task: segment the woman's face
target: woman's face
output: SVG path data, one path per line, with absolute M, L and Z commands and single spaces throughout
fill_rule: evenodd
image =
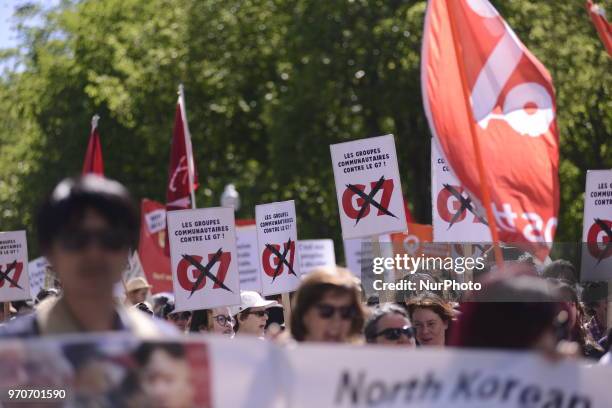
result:
M 223 307 L 219 308 L 212 308 L 213 332 L 218 334 L 222 334 L 230 336 L 234 334 L 234 328 L 233 330 L 234 321 L 231 315 L 230 311 L 228 307 Z
M 425 346 L 445 346 L 445 332 L 449 324 L 443 321 L 438 314 L 427 308 L 417 308 L 413 313 L 412 319 L 416 332 L 417 339 L 420 345 Z
M 320 301 L 309 308 L 304 315 L 303 322 L 306 328 L 306 332 L 305 341 L 316 342 L 346 342 L 350 335 L 352 320 L 356 310 L 353 304 L 351 295 L 347 293 L 340 294 L 332 292 L 327 292 Z

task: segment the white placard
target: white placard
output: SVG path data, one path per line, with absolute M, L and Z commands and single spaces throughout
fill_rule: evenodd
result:
M 386 233 L 406 231 L 407 226 L 395 146 L 393 135 L 386 135 L 332 145 L 330 147 L 343 239 L 347 239 L 376 236 Z
M 203 309 L 240 304 L 239 275 L 238 277 L 234 212 L 232 208 L 217 207 L 200 209 L 171 211 L 167 213 L 171 258 L 172 276 L 176 307 L 176 311 Z
M 316 268 L 325 267 L 334 267 L 336 264 L 333 239 L 318 239 L 316 240 L 302 240 L 298 241 L 298 248 L 300 256 L 300 268 L 302 275 L 306 275 Z
M 255 225 L 251 225 L 236 228 L 236 240 L 238 263 L 238 268 L 240 279 L 240 289 L 244 291 L 255 291 L 261 293 L 262 289 L 261 284 L 259 269 L 258 244 L 257 239 L 257 231 Z
M 432 138 L 431 143 L 431 179 L 433 234 L 434 242 L 463 242 L 478 243 L 491 242 L 491 236 L 489 228 L 483 221 L 487 220 L 481 208 L 476 205 L 455 176 L 441 153 L 436 140 Z
M 300 267 L 297 242 L 297 224 L 295 208 L 295 204 L 293 200 L 288 201 L 256 205 L 256 223 L 258 243 L 258 254 L 262 292 L 264 296 L 294 291 L 300 283 Z
M 28 263 L 28 268 L 30 283 L 30 291 L 32 298 L 36 298 L 38 294 L 45 286 L 45 282 L 47 274 L 47 268 L 49 264 L 48 260 L 44 257 L 40 257 L 33 260 Z
M 26 232 L 22 230 L 16 231 L 0 232 L 0 302 L 23 300 L 30 299 L 30 286 L 28 266 L 28 258 Z
M 581 276 L 581 281 L 612 281 L 612 169 L 609 170 L 591 170 L 587 171 L 585 196 L 582 240 L 583 244 Z
M 361 280 L 362 284 L 367 296 L 373 295 L 372 291 L 374 278 L 379 279 L 380 277 L 372 273 L 374 253 L 373 243 L 371 239 L 352 239 L 348 240 L 344 240 L 344 249 L 346 264 L 347 268 L 357 277 Z M 380 256 L 385 257 L 394 257 L 391 237 L 388 233 L 378 237 L 380 245 L 381 252 Z M 387 270 L 386 278 L 392 276 L 393 268 Z
M 165 229 L 166 227 L 166 210 L 161 208 L 149 212 L 144 215 L 148 230 L 150 234 L 154 234 Z

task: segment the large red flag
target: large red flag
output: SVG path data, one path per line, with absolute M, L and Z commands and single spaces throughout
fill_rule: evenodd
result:
M 175 120 L 171 150 L 170 164 L 168 178 L 166 205 L 168 210 L 195 208 L 195 201 L 194 192 L 197 187 L 197 174 L 194 163 L 192 149 L 190 133 L 187 124 L 182 84 L 179 88 L 179 95 L 175 113 Z
M 165 292 L 172 292 L 172 280 L 170 260 L 164 248 L 167 244 L 166 233 L 166 209 L 164 205 L 155 201 L 143 199 L 141 203 L 141 226 L 138 252 L 144 272 L 148 281 L 152 286 L 152 293 Z
M 104 169 L 101 146 L 99 134 L 97 125 L 98 125 L 99 115 L 93 115 L 91 122 L 91 130 L 87 150 L 85 156 L 82 172 L 83 175 L 90 173 L 93 173 L 104 177 Z
M 612 56 L 612 28 L 610 24 L 607 20 L 604 9 L 600 6 L 594 3 L 590 0 L 587 0 L 586 5 L 589 15 L 597 31 L 599 36 L 605 47 L 609 55 Z
M 432 133 L 437 139 L 445 157 L 462 184 L 481 202 L 485 201 L 483 184 L 489 187 L 495 223 L 501 241 L 525 245 L 541 259 L 547 255 L 556 229 L 559 204 L 558 161 L 558 137 L 554 91 L 550 74 L 522 43 L 490 3 L 485 0 L 430 0 L 427 11 L 423 41 L 421 75 L 424 106 Z M 476 149 L 480 146 L 481 168 L 484 177 L 481 181 Z

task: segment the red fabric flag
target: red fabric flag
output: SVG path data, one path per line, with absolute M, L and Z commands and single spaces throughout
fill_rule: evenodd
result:
M 522 43 L 489 2 L 485 0 L 448 1 L 442 0 L 430 0 L 427 10 L 422 52 L 421 78 L 424 105 L 431 131 L 437 139 L 445 157 L 460 181 L 469 191 L 471 196 L 483 202 L 483 188 L 477 164 L 475 146 L 479 144 L 486 183 L 489 187 L 495 223 L 501 241 L 522 245 L 542 259 L 547 255 L 556 229 L 559 204 L 558 161 L 558 136 L 553 85 L 550 74 Z
M 99 118 L 99 115 L 94 115 L 91 122 L 91 130 L 87 150 L 85 156 L 82 172 L 83 175 L 90 173 L 93 173 L 104 177 L 104 169 L 101 146 L 99 134 L 97 126 Z
M 147 280 L 152 286 L 152 293 L 167 292 L 173 292 L 171 268 L 169 256 L 166 254 L 165 247 L 167 245 L 166 230 L 166 209 L 164 205 L 155 201 L 143 199 L 141 203 L 141 227 L 138 251 L 142 266 Z
M 197 187 L 197 175 L 194 164 L 190 134 L 187 124 L 182 85 L 179 88 L 179 96 L 176 108 L 169 170 L 168 177 L 166 204 L 168 210 L 195 208 L 194 192 Z
M 605 10 L 600 6 L 594 3 L 590 0 L 586 0 L 586 7 L 590 17 L 597 31 L 599 36 L 605 47 L 609 55 L 612 57 L 612 28 L 605 15 Z

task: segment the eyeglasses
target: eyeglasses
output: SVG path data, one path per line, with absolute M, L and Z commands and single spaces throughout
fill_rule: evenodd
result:
M 191 312 L 185 311 L 185 312 L 169 314 L 168 317 L 169 319 L 174 321 L 181 320 L 188 320 L 191 316 Z
M 80 251 L 94 243 L 106 250 L 111 251 L 117 251 L 128 247 L 129 241 L 126 232 L 120 229 L 115 229 L 107 228 L 105 229 L 78 229 L 66 231 L 59 236 L 59 240 L 64 249 L 72 251 Z
M 414 328 L 409 326 L 405 326 L 401 328 L 388 328 L 376 334 L 376 337 L 383 336 L 388 340 L 397 340 L 403 335 L 409 338 L 414 338 L 416 333 Z
M 241 313 L 248 315 L 249 314 L 255 315 L 261 318 L 262 317 L 266 316 L 266 318 L 269 314 L 267 310 L 253 311 L 248 310 Z
M 230 316 L 221 315 L 217 315 L 212 318 L 221 326 L 225 326 L 229 325 L 233 326 L 235 322 L 233 318 Z
M 341 319 L 348 320 L 354 317 L 356 312 L 355 308 L 352 306 L 344 306 L 336 307 L 329 304 L 320 303 L 314 306 L 318 309 L 319 315 L 323 319 L 330 319 L 334 314 L 338 313 Z

